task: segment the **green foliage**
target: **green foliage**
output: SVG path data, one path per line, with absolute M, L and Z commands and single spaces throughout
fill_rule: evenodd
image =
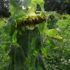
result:
M 47 14 L 47 19 L 48 17 L 47 21 L 43 22 L 39 22 L 43 24 L 38 24 L 36 27 L 31 30 L 24 27 L 24 25 L 21 29 L 17 29 L 16 27 L 17 21 L 20 20 L 24 19 L 28 13 L 26 11 L 26 13 L 21 10 L 19 11 L 18 12 L 16 7 L 15 7 L 16 8 L 15 10 L 13 9 L 10 10 L 12 14 L 12 16 L 8 19 L 12 18 L 12 22 L 4 18 L 5 19 L 1 18 L 0 21 L 1 25 L 0 26 L 0 70 L 69 70 L 70 68 L 70 15 L 64 14 L 66 15 L 61 15 L 57 13 L 51 14 L 52 13 Z M 11 7 L 12 9 L 12 4 L 13 6 L 17 4 L 14 4 L 12 3 Z M 43 12 L 41 16 L 45 15 L 43 14 Z M 52 17 L 49 16 L 51 15 Z
M 11 41 L 10 43 L 10 37 L 5 31 L 5 27 L 4 29 L 5 23 L 6 22 L 4 22 L 1 27 L 0 30 L 0 70 L 6 70 L 7 66 L 8 67 L 10 59 L 9 61 L 9 57 L 8 54 L 10 49 L 9 49 Z M 2 19 L 2 21 L 3 21 L 3 20 Z

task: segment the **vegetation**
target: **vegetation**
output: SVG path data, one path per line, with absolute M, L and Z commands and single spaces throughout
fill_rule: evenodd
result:
M 10 8 L 11 16 L 7 18 L 5 18 L 1 17 L 0 20 L 0 70 L 69 70 L 70 68 L 70 15 L 68 14 L 60 14 L 56 12 L 45 12 L 41 11 L 39 14 L 35 14 L 35 12 L 27 10 L 27 9 L 22 10 L 22 8 L 21 7 L 17 7 L 18 5 L 16 4 L 20 2 L 18 2 L 15 4 L 13 3 L 16 3 L 12 0 L 10 2 Z M 31 7 L 33 6 L 31 3 Z

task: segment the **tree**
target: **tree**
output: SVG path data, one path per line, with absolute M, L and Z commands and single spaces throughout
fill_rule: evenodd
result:
M 0 16 L 7 17 L 11 16 L 10 15 L 9 8 L 9 0 L 0 0 Z

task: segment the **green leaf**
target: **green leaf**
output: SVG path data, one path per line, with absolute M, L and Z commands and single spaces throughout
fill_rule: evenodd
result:
M 57 39 L 62 40 L 62 38 L 59 34 L 56 29 L 51 29 L 47 31 L 47 36 L 50 37 Z

